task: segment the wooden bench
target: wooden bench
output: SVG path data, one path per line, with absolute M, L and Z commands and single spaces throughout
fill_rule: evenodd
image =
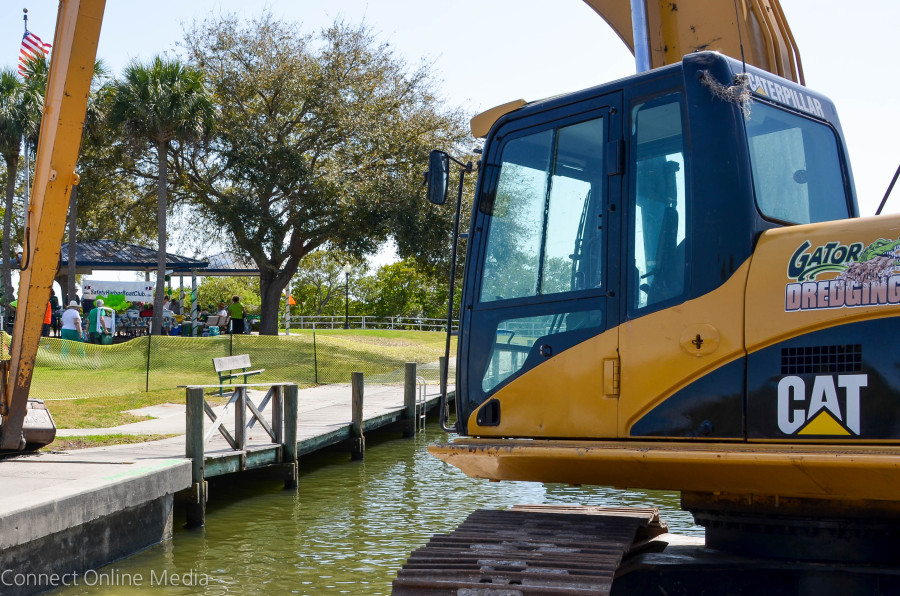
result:
M 265 371 L 265 369 L 253 370 L 248 370 L 251 366 L 250 358 L 248 354 L 212 358 L 215 371 L 219 377 L 219 385 L 222 385 L 226 379 L 231 383 L 234 378 L 243 376 L 246 385 L 248 376 L 259 374 Z M 219 392 L 220 396 L 224 395 L 221 386 Z

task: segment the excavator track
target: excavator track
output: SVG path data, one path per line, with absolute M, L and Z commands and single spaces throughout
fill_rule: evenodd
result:
M 427 545 L 414 551 L 393 582 L 393 595 L 444 594 L 475 596 L 562 595 L 609 595 L 618 566 L 626 554 L 639 549 L 653 538 L 667 531 L 666 524 L 660 521 L 657 509 L 526 505 L 503 511 L 491 510 L 476 510 L 452 533 L 433 536 Z

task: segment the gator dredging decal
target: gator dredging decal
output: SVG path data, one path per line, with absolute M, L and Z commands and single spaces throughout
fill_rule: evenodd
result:
M 900 240 L 879 239 L 867 246 L 859 242 L 846 245 L 839 242 L 831 242 L 815 247 L 807 240 L 794 252 L 787 270 L 788 278 L 795 281 L 787 283 L 785 293 L 785 308 L 787 312 L 900 304 Z M 819 280 L 821 275 L 834 275 L 829 280 Z

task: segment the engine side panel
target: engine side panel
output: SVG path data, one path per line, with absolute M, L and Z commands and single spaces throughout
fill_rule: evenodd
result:
M 762 235 L 752 261 L 748 286 L 747 327 L 748 364 L 747 439 L 789 441 L 895 441 L 900 439 L 900 375 L 896 361 L 900 306 L 900 220 L 894 215 L 770 230 Z

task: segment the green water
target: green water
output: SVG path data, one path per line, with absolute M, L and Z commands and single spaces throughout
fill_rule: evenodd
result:
M 54 594 L 344 594 L 365 595 L 390 594 L 390 582 L 411 551 L 424 544 L 432 533 L 452 531 L 470 512 L 480 508 L 503 508 L 522 503 L 658 506 L 673 532 L 698 535 L 703 533 L 679 507 L 676 493 L 621 491 L 599 487 L 577 487 L 511 482 L 494 483 L 471 479 L 426 453 L 427 444 L 446 440 L 446 435 L 433 425 L 414 439 L 369 437 L 364 462 L 350 462 L 347 453 L 331 453 L 301 458 L 298 492 L 284 490 L 280 482 L 256 479 L 211 488 L 206 528 L 199 530 L 182 530 L 183 519 L 176 517 L 175 539 L 81 577 L 79 586 L 60 589 Z

